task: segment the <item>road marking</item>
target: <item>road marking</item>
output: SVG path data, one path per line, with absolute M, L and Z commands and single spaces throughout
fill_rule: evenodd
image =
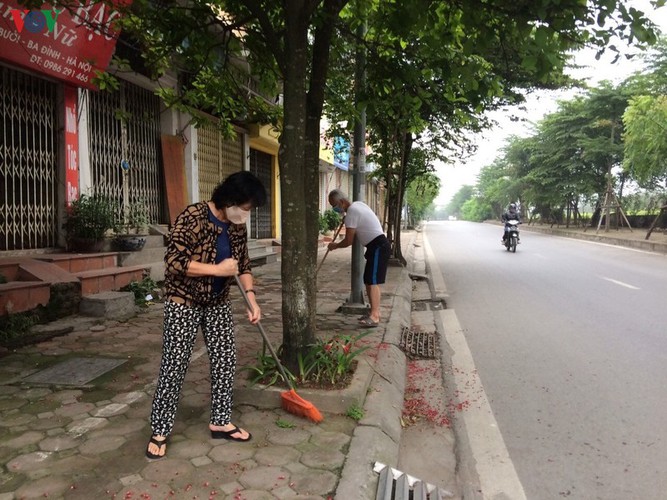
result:
M 501 434 L 481 381 L 478 376 L 470 350 L 453 308 L 439 311 L 440 318 L 439 324 L 443 325 L 444 337 L 452 352 L 450 365 L 455 368 L 452 375 L 457 392 L 464 398 L 466 394 L 474 395 L 474 403 L 466 406 L 456 417 L 463 419 L 463 427 L 466 435 L 464 440 L 468 444 L 472 458 L 471 462 L 479 481 L 479 488 L 483 500 L 505 499 L 523 500 L 527 498 Z M 432 281 L 435 292 L 447 297 L 445 282 L 424 232 L 423 243 L 428 267 L 429 277 Z M 442 350 L 443 358 L 449 354 Z
M 602 276 L 599 277 L 602 279 L 618 285 L 621 286 L 634 290 L 640 290 L 640 288 L 614 279 Z

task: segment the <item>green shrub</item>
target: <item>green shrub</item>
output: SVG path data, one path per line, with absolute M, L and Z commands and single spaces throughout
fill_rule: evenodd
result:
M 283 379 L 276 362 L 272 356 L 266 354 L 266 352 L 258 353 L 256 365 L 245 367 L 243 368 L 250 373 L 250 380 L 252 384 L 259 383 L 269 386 L 274 385 L 278 380 Z M 295 377 L 290 372 L 287 368 L 284 368 L 286 374 L 290 379 L 291 384 L 295 381 Z
M 305 353 L 298 353 L 298 375 L 294 375 L 286 367 L 285 370 L 292 383 L 297 383 L 312 386 L 335 386 L 343 382 L 353 370 L 353 362 L 357 356 L 366 350 L 369 346 L 355 347 L 356 343 L 371 332 L 363 332 L 355 336 L 347 335 L 337 335 L 328 340 L 317 340 L 315 344 L 309 346 Z M 258 354 L 256 365 L 244 368 L 250 372 L 251 383 L 260 383 L 271 386 L 283 378 L 274 359 L 263 352 Z
M 129 291 L 133 292 L 135 299 L 135 304 L 139 306 L 146 307 L 154 298 L 148 299 L 146 298 L 150 295 L 152 296 L 157 285 L 154 280 L 149 277 L 151 276 L 146 276 L 140 281 L 133 281 L 121 289 L 123 291 Z
M 34 316 L 28 313 L 19 313 L 15 314 L 10 314 L 0 319 L 0 345 L 8 346 L 14 341 L 28 333 L 31 328 L 36 324 L 36 320 Z

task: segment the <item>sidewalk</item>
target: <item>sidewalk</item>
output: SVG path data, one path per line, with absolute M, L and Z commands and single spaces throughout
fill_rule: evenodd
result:
M 253 364 L 261 348 L 261 338 L 255 326 L 248 325 L 240 295 L 234 295 L 238 357 L 237 388 L 233 421 L 254 434 L 250 444 L 212 441 L 208 433 L 209 400 L 208 362 L 202 340 L 198 338 L 165 460 L 150 462 L 143 456 L 151 432 L 148 422 L 161 351 L 162 306 L 156 303 L 126 322 L 73 317 L 48 325 L 53 332 L 67 332 L 39 344 L 19 349 L 0 359 L 0 463 L 0 500 L 39 498 L 91 499 L 96 498 L 184 498 L 259 499 L 374 498 L 378 475 L 371 469 L 375 460 L 396 467 L 400 441 L 406 359 L 398 347 L 401 329 L 410 324 L 413 283 L 406 268 L 390 267 L 382 299 L 382 324 L 362 340 L 369 348 L 359 363 L 364 380 L 354 382 L 361 385 L 361 392 L 328 395 L 321 400 L 307 391 L 297 391 L 324 411 L 325 421 L 316 425 L 280 410 L 278 391 L 248 387 L 243 367 Z M 336 311 L 349 295 L 350 279 L 349 250 L 330 252 L 320 272 L 317 313 L 318 333 L 326 338 L 336 333 L 360 333 L 356 316 L 346 316 Z M 276 347 L 282 340 L 280 262 L 255 268 L 257 298 L 263 310 L 263 326 Z M 83 363 L 123 363 L 100 376 L 84 377 Z M 352 403 L 364 404 L 365 416 L 359 423 L 344 414 Z M 413 259 L 415 232 L 403 234 L 404 254 Z M 69 360 L 77 369 L 63 368 L 40 380 L 41 371 Z

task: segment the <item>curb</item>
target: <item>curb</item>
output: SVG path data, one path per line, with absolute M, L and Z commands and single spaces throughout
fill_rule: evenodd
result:
M 402 412 L 407 368 L 407 358 L 399 346 L 403 327 L 410 326 L 411 317 L 412 283 L 410 271 L 414 264 L 414 233 L 407 245 L 406 259 L 408 263 L 402 270 L 392 303 L 391 310 L 383 340 L 379 347 L 375 368 L 371 367 L 372 377 L 365 402 L 363 406 L 365 416 L 359 422 L 354 432 L 336 492 L 335 498 L 375 499 L 379 476 L 373 469 L 373 464 L 377 461 L 395 466 L 397 463 L 402 430 L 400 420 Z
M 358 365 L 353 379 L 349 386 L 344 389 L 323 391 L 304 388 L 298 388 L 298 395 L 309 401 L 323 412 L 337 414 L 345 414 L 351 406 L 363 402 L 366 396 L 373 372 L 371 367 L 368 363 L 361 360 Z M 254 385 L 235 385 L 234 392 L 234 401 L 235 405 L 247 404 L 262 409 L 274 409 L 281 406 L 281 393 L 287 390 L 283 387 L 267 386 L 260 384 Z

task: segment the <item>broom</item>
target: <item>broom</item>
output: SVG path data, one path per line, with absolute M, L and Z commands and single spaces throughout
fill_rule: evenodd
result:
M 327 247 L 327 250 L 316 270 L 316 272 L 315 276 L 317 277 L 318 274 L 330 250 Z M 342 228 L 344 224 L 344 219 L 343 219 L 335 232 L 332 241 L 335 242 L 336 238 L 337 240 L 338 235 Z
M 279 371 L 290 390 L 281 393 L 281 404 L 283 409 L 288 412 L 298 416 L 304 417 L 317 423 L 322 421 L 323 417 L 319 410 L 310 402 L 300 397 L 296 392 L 291 380 L 287 375 L 260 322 L 258 320 L 257 326 L 264 341 L 277 365 Z M 236 283 L 245 301 L 247 308 L 251 310 L 252 306 L 238 276 L 239 275 L 235 275 Z

